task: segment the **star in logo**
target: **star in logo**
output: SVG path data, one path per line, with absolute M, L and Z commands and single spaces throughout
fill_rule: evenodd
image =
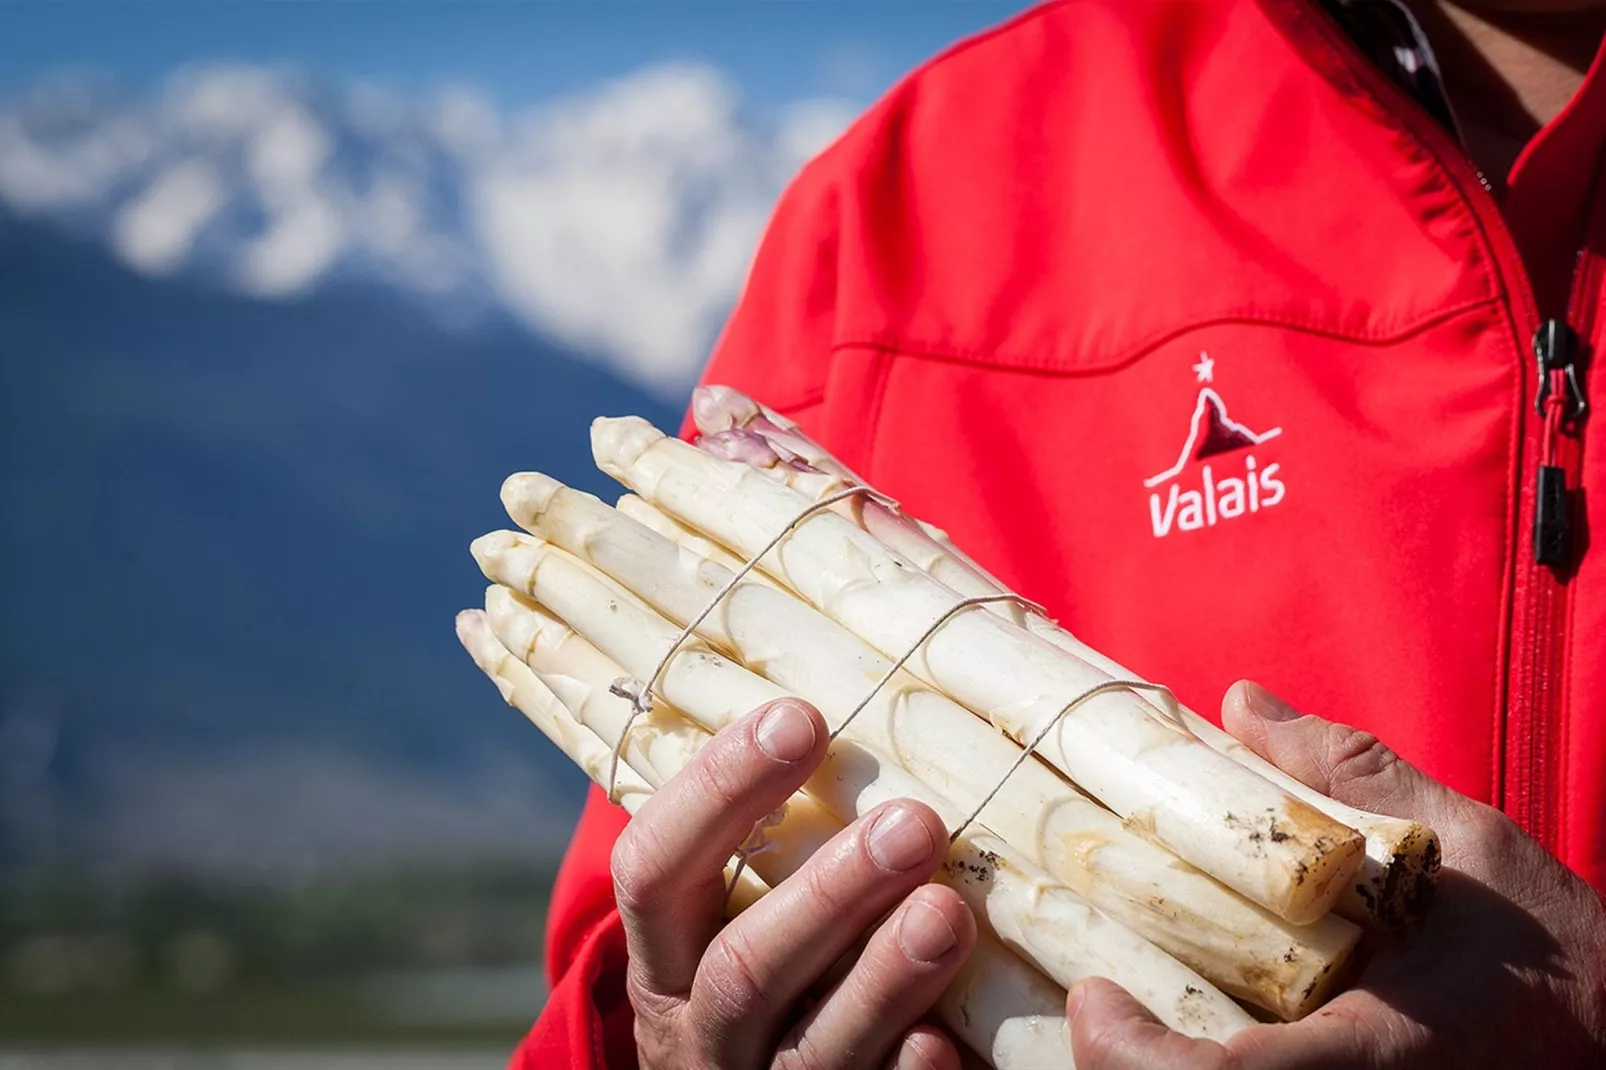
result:
M 1201 351 L 1199 362 L 1193 365 L 1191 369 L 1195 372 L 1198 383 L 1206 383 L 1213 382 L 1214 359 L 1209 356 L 1207 352 Z

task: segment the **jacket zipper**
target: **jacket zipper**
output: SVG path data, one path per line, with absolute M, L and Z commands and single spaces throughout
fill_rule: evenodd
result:
M 1560 727 L 1567 579 L 1575 566 L 1580 533 L 1565 487 L 1579 465 L 1578 421 L 1583 411 L 1551 428 L 1528 403 L 1518 406 L 1521 429 L 1517 493 L 1518 538 L 1514 553 L 1505 672 L 1505 715 L 1495 803 L 1554 854 L 1560 850 L 1557 793 Z M 1481 227 L 1510 301 L 1513 333 L 1519 353 L 1532 348 L 1537 359 L 1520 370 L 1521 396 L 1545 411 L 1540 389 L 1557 369 L 1538 367 L 1548 357 L 1553 364 L 1561 359 L 1560 351 L 1541 353 L 1538 347 L 1562 340 L 1573 331 L 1561 320 L 1551 340 L 1539 342 L 1544 329 L 1528 273 L 1488 184 L 1461 147 L 1420 105 L 1373 65 L 1323 11 L 1308 3 L 1296 4 L 1346 62 L 1347 71 L 1436 159 Z M 1592 305 L 1591 256 L 1585 251 L 1574 274 L 1568 314 L 1587 314 Z M 1541 524 L 1564 551 L 1560 567 L 1544 564 L 1536 553 Z M 1572 392 L 1579 385 L 1575 362 L 1560 368 Z M 1563 488 L 1558 500 L 1540 509 L 1542 488 L 1555 496 L 1557 483 Z M 1540 474 L 1548 466 L 1560 471 Z
M 1533 548 L 1534 561 L 1560 574 L 1570 565 L 1573 549 L 1570 516 L 1572 510 L 1566 483 L 1568 473 L 1561 456 L 1564 434 L 1575 433 L 1587 407 L 1577 376 L 1578 336 L 1565 320 L 1544 320 L 1534 337 L 1533 346 L 1537 362 L 1538 385 L 1534 411 L 1543 422 L 1542 446 L 1536 478 Z
M 1560 853 L 1562 828 L 1557 778 L 1563 761 L 1561 720 L 1565 713 L 1565 647 L 1570 577 L 1576 567 L 1581 544 L 1575 486 L 1581 464 L 1581 426 L 1587 410 L 1578 364 L 1580 337 L 1590 337 L 1596 260 L 1587 250 L 1579 254 L 1564 320 L 1546 319 L 1534 334 L 1535 396 L 1530 421 L 1537 431 L 1532 509 L 1531 552 L 1521 557 L 1526 628 L 1519 631 L 1514 610 L 1505 810 L 1553 853 Z

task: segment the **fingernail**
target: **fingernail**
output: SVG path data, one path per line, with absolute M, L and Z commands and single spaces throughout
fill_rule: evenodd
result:
M 1299 713 L 1265 689 L 1250 683 L 1244 688 L 1245 700 L 1251 711 L 1264 720 L 1275 722 L 1286 722 L 1299 718 Z
M 925 903 L 916 901 L 908 904 L 899 922 L 897 937 L 903 951 L 912 961 L 927 964 L 936 963 L 957 945 L 958 936 L 942 912 Z
M 934 1070 L 941 1059 L 941 1065 L 947 1065 L 947 1061 L 939 1054 L 941 1047 L 936 1038 L 928 1034 L 922 1036 L 917 1034 L 906 1038 L 900 1049 L 895 1070 Z
M 777 761 L 790 764 L 806 758 L 813 750 L 815 743 L 815 728 L 812 718 L 793 702 L 779 701 L 771 705 L 769 709 L 760 719 L 755 728 L 755 738 L 762 751 Z
M 900 1050 L 894 1070 L 931 1070 L 933 1063 L 922 1049 L 906 1041 Z
M 904 806 L 893 806 L 881 812 L 875 819 L 868 833 L 867 848 L 872 858 L 879 867 L 892 872 L 903 872 L 927 860 L 935 847 L 929 828 L 911 811 Z

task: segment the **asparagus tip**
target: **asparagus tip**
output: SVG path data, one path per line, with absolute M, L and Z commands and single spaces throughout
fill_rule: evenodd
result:
M 724 460 L 740 462 L 761 469 L 774 467 L 783 463 L 780 455 L 765 438 L 753 432 L 740 429 L 730 429 L 703 435 L 697 442 L 698 447 L 711 455 Z
M 701 433 L 710 434 L 741 427 L 759 414 L 759 408 L 753 400 L 733 388 L 717 385 L 699 386 L 694 392 L 692 402 L 692 412 L 695 424 Z
M 486 620 L 493 634 L 506 646 L 501 626 L 514 617 L 520 608 L 520 600 L 515 592 L 504 586 L 494 583 L 487 587 L 484 604 Z
M 520 472 L 509 476 L 504 482 L 501 489 L 501 500 L 510 518 L 523 527 L 530 527 L 538 522 L 553 497 L 565 484 L 540 472 Z
M 559 645 L 574 634 L 565 623 L 550 615 L 539 603 L 515 590 L 493 583 L 485 593 L 485 615 L 493 636 L 510 655 L 518 659 L 527 659 L 529 651 L 540 643 Z
M 464 609 L 457 614 L 455 622 L 457 635 L 460 643 L 479 669 L 489 677 L 497 687 L 505 701 L 511 702 L 511 688 L 507 681 L 500 676 L 498 671 L 507 652 L 493 632 L 485 611 L 477 609 Z
M 615 418 L 600 417 L 593 421 L 591 432 L 592 448 L 595 461 L 606 474 L 618 478 L 652 445 L 667 436 L 640 417 L 627 416 Z
M 470 552 L 477 564 L 488 579 L 496 579 L 495 573 L 503 555 L 517 544 L 517 537 L 515 533 L 507 531 L 496 531 L 479 536 L 470 543 Z
M 486 579 L 518 591 L 526 591 L 531 588 L 535 571 L 544 555 L 547 540 L 520 532 L 498 531 L 481 536 L 471 544 L 470 551 Z
M 480 609 L 462 609 L 455 616 L 455 631 L 459 640 L 472 656 L 475 652 L 474 644 L 483 636 L 489 634 L 489 627 L 485 619 L 484 611 Z

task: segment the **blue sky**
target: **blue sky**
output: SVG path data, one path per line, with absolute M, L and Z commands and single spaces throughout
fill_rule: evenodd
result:
M 444 83 L 468 82 L 508 105 L 544 99 L 666 59 L 699 60 L 718 67 L 740 84 L 748 100 L 763 107 L 818 93 L 868 99 L 930 54 L 1027 6 L 1015 0 L 557 0 L 549 2 L 481 2 L 477 0 L 301 2 L 167 2 L 136 0 L 17 2 L 0 2 L 0 92 L 15 90 L 58 68 L 72 66 L 108 73 L 132 89 L 152 85 L 182 63 L 223 60 L 302 65 L 325 75 L 372 79 L 403 92 L 419 91 Z

